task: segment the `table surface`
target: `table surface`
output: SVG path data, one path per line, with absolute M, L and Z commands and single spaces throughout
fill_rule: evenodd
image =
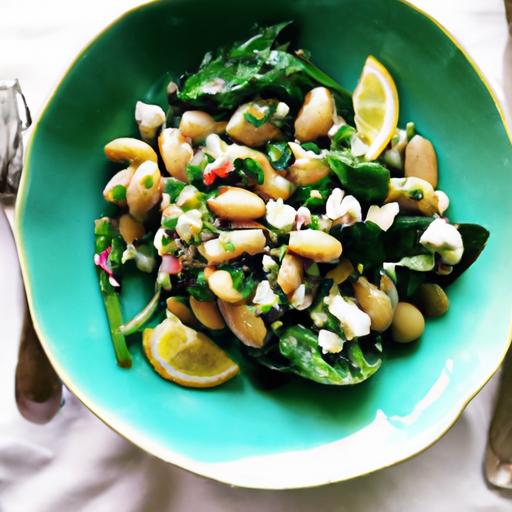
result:
M 0 365 L 0 512 L 58 512 L 63 511 L 110 512 L 117 509 L 127 512 L 178 511 L 310 511 L 319 508 L 327 512 L 378 510 L 382 512 L 405 510 L 415 512 L 432 511 L 476 511 L 503 512 L 511 510 L 512 493 L 490 489 L 485 485 L 482 472 L 482 460 L 497 378 L 493 379 L 473 401 L 447 435 L 423 454 L 399 465 L 352 481 L 309 490 L 263 491 L 236 489 L 192 475 L 149 456 L 113 433 L 67 393 L 65 406 L 54 420 L 46 426 L 35 426 L 22 419 L 15 408 L 13 378 L 21 322 L 22 292 L 19 275 L 14 271 L 17 256 L 8 241 L 9 227 L 0 214 L 0 310 L 2 314 L 2 355 Z M 1 0 L 0 9 L 0 78 L 19 78 L 35 119 L 52 88 L 78 51 L 110 21 L 139 2 L 128 0 L 73 2 L 53 0 Z M 509 113 L 512 102 L 512 86 L 505 95 L 504 83 L 512 78 L 512 44 L 508 39 L 502 0 L 416 0 L 412 2 L 433 15 L 461 41 L 488 78 Z

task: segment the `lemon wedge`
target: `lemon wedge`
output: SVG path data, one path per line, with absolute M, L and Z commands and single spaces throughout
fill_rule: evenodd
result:
M 380 155 L 396 132 L 399 112 L 399 104 L 396 86 L 393 79 L 385 67 L 376 59 L 372 56 L 368 56 L 360 78 L 353 95 L 353 103 L 355 115 L 355 122 L 358 134 L 361 139 L 368 147 L 365 156 L 366 160 L 374 160 Z
M 145 354 L 158 374 L 164 378 L 186 387 L 204 388 L 217 386 L 234 377 L 239 371 L 239 366 L 226 355 L 212 340 L 202 333 L 183 325 L 179 319 L 171 316 L 153 329 L 145 329 L 143 335 L 143 346 Z

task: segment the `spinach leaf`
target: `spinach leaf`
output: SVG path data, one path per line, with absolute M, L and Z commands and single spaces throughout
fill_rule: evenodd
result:
M 375 202 L 379 203 L 383 202 L 387 195 L 390 179 L 390 171 L 376 162 L 369 162 L 359 161 L 353 157 L 348 152 L 338 151 L 330 151 L 326 158 L 326 162 L 334 173 L 335 173 L 344 189 L 364 202 Z
M 381 364 L 381 357 L 376 343 L 368 343 L 365 339 L 366 350 L 363 350 L 363 345 L 357 340 L 346 342 L 343 351 L 339 354 L 328 355 L 332 362 L 330 363 L 324 358 L 318 345 L 317 335 L 312 331 L 301 326 L 293 326 L 286 329 L 279 342 L 280 353 L 291 361 L 291 365 L 288 371 L 322 384 L 341 385 L 357 384 L 367 379 L 377 371 Z
M 386 255 L 386 261 L 395 262 L 406 256 L 410 257 L 422 254 L 429 254 L 429 251 L 422 245 L 419 242 L 420 237 L 434 219 L 431 217 L 409 216 L 397 216 L 389 230 L 385 234 L 383 238 L 384 240 Z
M 245 42 L 237 42 L 228 48 L 223 48 L 206 54 L 197 72 L 185 77 L 178 95 L 178 99 L 193 106 L 221 110 L 232 110 L 246 99 L 258 95 L 275 94 L 284 100 L 297 106 L 301 104 L 307 91 L 318 85 L 323 85 L 333 90 L 340 114 L 352 118 L 352 108 L 351 95 L 331 78 L 303 57 L 296 56 L 288 52 L 286 46 L 276 47 L 276 38 L 290 22 L 284 22 L 261 29 L 258 33 Z
M 355 128 L 347 124 L 344 124 L 339 128 L 332 139 L 331 148 L 333 150 L 344 148 L 350 148 L 351 142 L 352 137 L 356 132 Z
M 449 275 L 443 276 L 436 276 L 436 281 L 443 286 L 447 286 L 454 281 L 475 262 L 485 246 L 490 234 L 486 228 L 476 224 L 459 224 L 458 229 L 463 239 L 464 251 L 461 261 L 453 267 L 453 271 Z
M 371 222 L 358 222 L 349 227 L 335 226 L 331 231 L 331 235 L 335 236 L 342 243 L 344 256 L 350 260 L 354 267 L 361 263 L 366 268 L 376 267 L 381 266 L 387 258 L 384 245 L 384 231 L 378 226 Z
M 401 267 L 396 267 L 396 286 L 400 299 L 409 298 L 413 296 L 421 284 L 425 282 L 430 273 L 416 271 Z

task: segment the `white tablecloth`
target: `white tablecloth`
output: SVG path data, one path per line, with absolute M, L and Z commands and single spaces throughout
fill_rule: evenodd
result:
M 0 307 L 2 352 L 0 358 L 0 512 L 113 512 L 192 511 L 196 512 L 267 511 L 370 511 L 503 512 L 512 510 L 512 494 L 490 489 L 483 483 L 482 462 L 496 379 L 492 380 L 470 405 L 453 428 L 441 441 L 421 455 L 398 466 L 352 481 L 315 489 L 277 492 L 236 489 L 194 476 L 151 457 L 117 436 L 86 410 L 71 395 L 66 395 L 66 405 L 52 422 L 45 426 L 34 426 L 20 417 L 14 404 L 13 379 L 20 325 L 21 295 L 19 277 L 12 272 L 16 257 L 9 247 L 7 226 L 0 215 Z M 3 0 L 0 4 L 0 78 L 19 78 L 34 117 L 38 115 L 46 97 L 78 50 L 112 19 L 138 2 L 131 0 L 89 0 L 82 2 L 50 0 Z M 502 100 L 512 100 L 504 97 L 504 79 L 512 79 L 512 44 L 508 42 L 502 0 L 416 0 L 415 3 L 435 16 L 463 42 L 489 79 Z

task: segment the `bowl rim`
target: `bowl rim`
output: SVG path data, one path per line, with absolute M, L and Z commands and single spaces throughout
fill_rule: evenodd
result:
M 371 474 L 409 460 L 424 452 L 434 445 L 452 428 L 467 406 L 489 381 L 502 364 L 509 349 L 512 345 L 512 318 L 502 353 L 498 359 L 497 364 L 479 385 L 464 397 L 442 424 L 425 442 L 412 449 L 407 455 L 397 456 L 392 461 L 378 464 L 368 470 L 357 471 L 324 481 L 312 478 L 307 482 L 298 484 L 273 482 L 266 480 L 262 484 L 254 476 L 239 474 L 231 469 L 223 471 L 221 466 L 236 463 L 248 463 L 252 460 L 265 458 L 266 456 L 247 457 L 224 463 L 205 463 L 191 459 L 167 448 L 164 456 L 156 443 L 134 431 L 127 424 L 112 426 L 109 412 L 94 404 L 95 400 L 74 386 L 72 378 L 53 356 L 51 346 L 45 338 L 44 332 L 39 323 L 38 314 L 33 296 L 31 278 L 29 273 L 21 226 L 21 222 L 27 205 L 28 176 L 30 172 L 30 163 L 33 145 L 41 120 L 45 115 L 57 91 L 75 66 L 89 49 L 114 26 L 135 12 L 160 2 L 172 3 L 172 0 L 146 0 L 122 13 L 105 26 L 85 45 L 65 68 L 48 95 L 31 130 L 24 159 L 24 169 L 15 206 L 14 225 L 14 236 L 29 309 L 35 329 L 45 353 L 64 384 L 82 404 L 100 420 L 121 437 L 148 453 L 158 458 L 192 473 L 226 484 L 239 487 L 256 489 L 279 490 L 309 488 L 345 481 Z M 503 107 L 488 79 L 465 48 L 448 29 L 429 13 L 407 0 L 395 0 L 424 17 L 436 26 L 462 54 L 478 77 L 491 97 L 510 143 L 512 144 L 512 130 L 508 123 Z M 284 452 L 277 455 L 308 453 L 315 447 L 295 452 Z

